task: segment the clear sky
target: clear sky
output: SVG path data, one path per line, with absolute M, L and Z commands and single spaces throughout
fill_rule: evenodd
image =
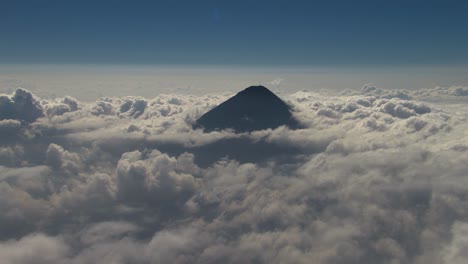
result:
M 137 0 L 92 1 L 86 0 L 1 0 L 0 5 L 0 63 L 84 63 L 127 64 L 289 65 L 333 66 L 368 65 L 468 65 L 468 1 L 396 0 L 330 1 L 256 0 L 219 1 Z

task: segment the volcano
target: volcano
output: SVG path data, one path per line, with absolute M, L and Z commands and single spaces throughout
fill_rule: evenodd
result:
M 251 86 L 240 92 L 203 115 L 194 123 L 193 128 L 201 128 L 206 132 L 227 129 L 232 129 L 236 132 L 249 132 L 257 130 L 261 130 L 270 128 L 273 129 L 283 125 L 292 129 L 296 129 L 301 127 L 300 123 L 292 116 L 291 112 L 292 108 L 272 92 L 264 86 Z

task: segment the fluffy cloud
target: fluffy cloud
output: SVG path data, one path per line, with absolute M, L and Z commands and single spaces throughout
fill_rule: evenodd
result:
M 47 116 L 53 116 L 62 115 L 67 112 L 71 112 L 76 111 L 79 109 L 79 102 L 75 99 L 71 97 L 67 96 L 66 97 L 56 100 L 49 101 L 47 100 L 43 100 L 43 103 Z
M 0 120 L 5 119 L 14 119 L 29 122 L 35 121 L 38 118 L 44 115 L 42 106 L 38 100 L 33 94 L 28 91 L 24 89 L 18 89 L 11 95 L 0 95 Z
M 428 91 L 392 91 L 366 86 L 360 91 L 341 94 L 301 91 L 286 97 L 295 107 L 295 116 L 308 127 L 290 131 L 287 127 L 239 134 L 228 131 L 205 133 L 191 128 L 192 121 L 225 99 L 229 95 L 186 96 L 178 95 L 162 95 L 152 99 L 138 97 L 104 98 L 89 103 L 79 102 L 72 98 L 40 99 L 23 89 L 0 97 L 0 109 L 7 109 L 0 118 L 0 210 L 0 258 L 7 263 L 271 263 L 463 263 L 467 244 L 468 201 L 467 158 L 468 107 L 457 103 L 464 98 L 463 88 L 435 89 Z M 457 97 L 455 108 L 449 99 Z

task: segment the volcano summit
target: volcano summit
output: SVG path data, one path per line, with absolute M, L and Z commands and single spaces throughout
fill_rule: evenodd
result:
M 261 130 L 270 128 L 273 129 L 283 125 L 287 126 L 292 129 L 296 129 L 301 127 L 298 121 L 292 116 L 290 107 L 285 102 L 264 86 L 251 86 L 240 92 L 203 115 L 194 123 L 193 128 L 201 128 L 207 132 L 226 129 L 232 129 L 236 132 L 249 132 L 257 130 Z

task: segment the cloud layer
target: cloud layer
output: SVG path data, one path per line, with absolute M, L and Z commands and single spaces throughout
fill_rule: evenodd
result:
M 21 88 L 12 94 L 0 96 L 0 212 L 0 257 L 3 263 L 307 263 L 463 263 L 468 245 L 468 149 L 466 91 L 465 87 L 437 88 L 431 90 L 389 91 L 366 85 L 359 91 L 346 91 L 340 94 L 302 91 L 284 97 L 295 106 L 295 115 L 307 128 L 293 131 L 283 127 L 277 129 L 238 134 L 228 131 L 207 133 L 191 129 L 192 122 L 206 111 L 226 99 L 229 95 L 162 95 L 152 99 L 138 97 L 104 98 L 86 104 L 71 98 L 41 99 Z M 219 149 L 215 160 L 203 165 L 200 161 L 207 147 L 231 140 L 271 146 L 286 153 L 263 160 L 254 159 L 246 153 L 229 149 Z

